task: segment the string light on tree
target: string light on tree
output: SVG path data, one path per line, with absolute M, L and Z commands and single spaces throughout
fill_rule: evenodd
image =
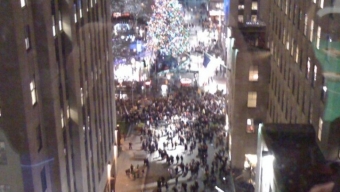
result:
M 175 57 L 179 56 L 184 52 L 189 50 L 189 31 L 184 25 L 184 14 L 181 3 L 180 5 L 177 0 L 155 0 L 155 4 L 152 8 L 154 12 L 148 23 L 147 44 L 148 49 L 152 51 L 156 51 L 160 50 L 167 55 L 171 55 Z

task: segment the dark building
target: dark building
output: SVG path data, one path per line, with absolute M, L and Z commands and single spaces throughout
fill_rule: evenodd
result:
M 271 59 L 270 63 L 271 67 L 267 122 L 278 123 L 283 123 L 312 124 L 317 135 L 317 142 L 326 158 L 334 160 L 339 158 L 339 137 L 334 144 L 334 130 L 330 125 L 340 114 L 334 115 L 330 119 L 325 105 L 329 101 L 328 105 L 334 105 L 338 102 L 334 102 L 330 99 L 339 92 L 340 86 L 332 86 L 328 83 L 334 81 L 334 76 L 330 76 L 329 73 L 338 73 L 338 71 L 327 71 L 330 69 L 324 66 L 328 63 L 338 63 L 336 59 L 340 56 L 339 47 L 333 50 L 332 46 L 339 42 L 340 18 L 340 13 L 327 12 L 337 5 L 337 1 L 327 0 L 295 1 L 284 0 L 280 1 L 269 1 L 263 0 L 262 3 L 267 4 L 268 10 L 260 13 L 267 24 L 267 40 L 271 53 Z M 316 52 L 325 52 L 324 56 L 318 58 Z M 330 59 L 321 59 L 326 57 Z
M 2 191 L 30 192 L 47 191 L 65 192 L 80 191 L 84 192 L 91 191 L 96 192 L 109 190 L 114 164 L 113 151 L 114 147 L 116 122 L 115 115 L 114 86 L 111 47 L 111 19 L 109 9 L 109 1 L 104 0 L 76 1 L 54 0 L 49 1 L 27 0 L 11 0 L 3 3 L 0 9 L 1 36 L 0 85 L 0 187 Z

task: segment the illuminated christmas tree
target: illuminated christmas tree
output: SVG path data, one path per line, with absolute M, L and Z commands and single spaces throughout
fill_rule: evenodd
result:
M 153 14 L 148 23 L 147 44 L 148 49 L 153 52 L 160 51 L 166 55 L 176 57 L 180 55 L 184 52 L 189 50 L 189 31 L 184 25 L 184 14 L 181 3 L 180 5 L 177 0 L 155 0 L 155 4 L 152 8 L 153 10 Z

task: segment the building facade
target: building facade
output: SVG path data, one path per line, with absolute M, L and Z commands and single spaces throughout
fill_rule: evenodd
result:
M 324 42 L 339 42 L 340 17 L 339 13 L 326 12 L 329 8 L 333 9 L 340 2 L 329 0 L 293 1 L 285 0 L 277 0 L 275 1 L 263 1 L 268 7 L 268 12 L 261 12 L 263 18 L 267 18 L 267 41 L 271 51 L 271 78 L 270 83 L 267 122 L 280 123 L 299 123 L 312 124 L 315 129 L 318 144 L 326 158 L 334 160 L 339 158 L 339 142 L 332 143 L 333 130 L 330 125 L 334 119 L 327 119 L 325 108 L 329 93 L 336 92 L 340 90 L 331 90 L 327 83 L 334 80 L 326 75 L 322 64 L 331 61 L 320 60 L 316 54 L 319 51 L 326 51 L 331 48 L 331 44 L 325 49 L 322 48 Z M 326 57 L 332 57 L 332 54 Z
M 256 134 L 259 123 L 264 122 L 266 118 L 268 93 L 268 88 L 270 69 L 268 65 L 269 59 L 269 52 L 258 48 L 249 48 L 247 49 L 238 49 L 235 58 L 231 66 L 229 75 L 230 80 L 228 90 L 229 90 L 228 99 L 228 114 L 231 142 L 230 151 L 230 155 L 233 168 L 243 169 L 248 156 L 256 156 L 257 136 Z
M 270 68 L 269 64 L 270 54 L 265 45 L 265 25 L 257 20 L 258 1 L 230 1 L 229 15 L 227 21 L 228 23 L 222 35 L 222 39 L 226 55 L 224 56 L 227 69 L 227 114 L 229 133 L 230 160 L 233 168 L 243 170 L 256 155 L 257 138 L 256 131 L 257 133 L 258 124 L 266 120 L 268 91 Z M 252 14 L 257 16 L 251 19 Z
M 111 27 L 109 5 L 109 1 L 103 0 L 86 1 L 82 0 L 71 2 L 63 0 L 40 1 L 34 0 L 9 0 L 1 8 L 0 19 L 2 36 L 1 41 L 0 86 L 0 189 L 7 191 L 27 191 L 31 192 L 46 191 L 70 192 L 74 191 L 93 192 L 109 190 L 111 178 L 113 174 L 115 134 L 116 121 L 115 116 L 114 88 L 111 46 Z

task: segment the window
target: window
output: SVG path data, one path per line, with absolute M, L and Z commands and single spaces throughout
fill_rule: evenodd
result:
M 320 8 L 323 8 L 324 6 L 324 0 L 320 0 Z
M 294 53 L 295 42 L 295 40 L 293 37 L 291 40 L 292 47 L 291 45 L 291 50 L 290 53 L 292 57 Z
M 251 15 L 251 20 L 252 22 L 256 22 L 257 20 L 257 15 Z
M 11 192 L 11 189 L 9 185 L 0 185 L 0 192 Z
M 42 132 L 40 124 L 37 128 L 37 140 L 38 148 L 38 152 L 40 152 L 40 150 L 41 150 L 43 146 L 42 137 Z
M 317 70 L 318 70 L 316 65 L 314 65 L 313 78 L 312 85 L 314 86 L 317 79 Z
M 58 12 L 59 20 L 59 30 L 62 31 L 63 30 L 62 23 L 62 16 L 60 11 Z
M 35 105 L 37 102 L 37 93 L 36 89 L 35 80 L 33 79 L 30 84 L 30 88 L 32 103 L 32 105 Z
M 26 6 L 26 1 L 24 0 L 20 0 L 21 6 L 22 8 Z
M 306 78 L 309 79 L 310 73 L 311 64 L 310 57 L 308 57 L 308 59 L 306 69 Z
M 46 175 L 45 166 L 40 173 L 41 183 L 42 188 L 42 192 L 45 192 L 47 189 L 47 184 Z
M 81 104 L 83 107 L 84 103 L 84 99 L 83 88 L 80 88 L 81 100 Z
M 304 21 L 304 35 L 307 35 L 307 31 L 308 21 L 308 17 L 306 13 L 305 15 L 304 18 L 305 16 Z
M 285 44 L 286 36 L 286 29 L 284 27 L 283 32 L 282 43 Z
M 74 22 L 77 23 L 77 11 L 76 4 L 73 5 L 74 18 Z
M 244 5 L 240 4 L 242 5 L 238 5 L 238 10 L 244 10 Z
M 248 98 L 247 107 L 254 108 L 256 107 L 257 103 L 257 92 L 248 92 Z
M 321 28 L 322 27 L 318 26 L 317 31 L 317 35 L 316 39 L 317 37 L 316 44 L 316 48 L 319 49 L 320 44 L 321 32 Z
M 316 3 L 316 0 L 313 0 L 313 3 Z
M 258 66 L 256 66 L 252 65 L 251 67 L 250 65 L 249 74 L 249 81 L 258 81 Z
M 7 157 L 5 147 L 5 142 L 1 141 L 0 142 L 0 165 L 6 165 L 7 163 Z
M 54 37 L 56 34 L 55 20 L 55 16 L 53 14 L 52 17 L 52 32 Z
M 70 106 L 68 104 L 67 109 L 67 119 L 71 118 L 70 117 Z
M 310 40 L 312 43 L 313 40 L 313 36 L 314 26 L 314 22 L 315 21 L 311 20 L 310 29 Z
M 243 23 L 244 21 L 244 16 L 242 15 L 238 15 L 238 22 Z
M 290 36 L 288 32 L 286 44 L 286 49 L 289 50 L 290 40 Z
M 299 61 L 299 48 L 297 45 L 296 49 L 295 62 L 298 63 Z
M 26 50 L 29 50 L 31 46 L 30 43 L 30 30 L 29 25 L 26 25 L 25 30 L 25 46 Z
M 310 100 L 309 105 L 309 110 L 308 115 L 309 123 L 312 124 L 313 122 L 312 123 L 313 119 L 313 111 L 314 111 L 312 102 Z
M 321 93 L 321 98 L 324 102 L 325 101 L 327 92 L 327 86 L 324 85 L 322 88 Z M 324 79 L 323 77 L 323 81 L 326 81 Z
M 253 119 L 247 119 L 247 125 L 246 132 L 249 133 L 254 133 L 255 132 L 254 121 Z
M 80 18 L 84 17 L 83 16 L 82 11 L 82 1 L 80 0 L 78 0 L 78 5 Z
M 323 125 L 323 121 L 320 117 L 319 121 L 318 130 L 318 138 L 320 142 L 322 138 L 322 129 Z
M 254 1 L 253 0 L 251 10 L 258 10 L 258 2 Z
M 60 110 L 61 120 L 61 125 L 63 129 L 65 125 L 64 118 L 64 113 L 62 107 Z

